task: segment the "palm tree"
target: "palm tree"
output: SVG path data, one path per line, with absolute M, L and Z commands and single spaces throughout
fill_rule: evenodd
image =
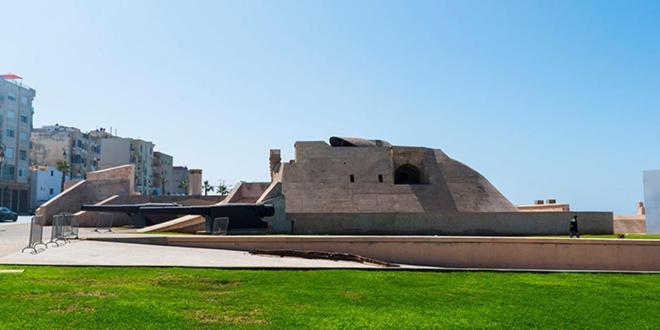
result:
M 208 180 L 205 180 L 203 183 L 203 187 L 205 195 L 206 196 L 208 196 L 208 192 L 211 191 L 213 191 L 214 187 L 210 184 Z
M 185 190 L 185 195 L 188 195 L 188 188 L 189 184 L 188 180 L 182 180 L 181 182 L 180 180 L 178 187 Z
M 58 161 L 56 164 L 56 168 L 62 173 L 61 186 L 61 191 L 64 191 L 65 177 L 67 172 L 68 173 L 69 172 L 71 168 L 69 164 L 65 161 Z
M 229 188 L 226 184 L 224 180 L 220 180 L 219 183 L 219 184 L 216 189 L 216 192 L 219 194 L 224 196 L 228 194 L 229 192 Z

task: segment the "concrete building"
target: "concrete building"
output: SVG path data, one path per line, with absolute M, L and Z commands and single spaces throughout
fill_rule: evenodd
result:
M 133 164 L 135 167 L 135 191 L 145 195 L 152 194 L 152 163 L 154 143 L 138 139 L 115 137 L 101 139 L 101 155 L 99 163 L 99 169 L 106 169 L 122 165 Z
M 33 210 L 37 208 L 42 204 L 46 202 L 61 192 L 63 173 L 56 168 L 51 166 L 33 166 L 30 170 L 30 175 L 31 209 Z
M 153 177 L 152 180 L 152 195 L 170 195 L 174 193 L 173 184 L 174 184 L 173 169 L 173 157 L 161 152 L 157 151 L 153 153 L 152 168 Z
M 189 177 L 189 172 L 187 167 L 183 166 L 174 166 L 173 169 L 172 179 L 173 177 L 172 183 L 173 195 L 188 195 Z
M 202 170 L 200 169 L 191 169 L 190 168 L 188 177 L 189 177 L 188 195 L 197 196 L 202 195 Z
M 33 102 L 36 95 L 35 90 L 23 84 L 21 78 L 14 74 L 0 75 L 0 147 L 4 152 L 4 157 L 0 166 L 0 205 L 7 207 L 19 212 L 27 212 L 29 207 L 29 163 L 30 141 L 33 113 L 34 113 Z
M 33 130 L 31 139 L 32 143 L 32 148 L 30 152 L 30 158 L 33 165 L 57 167 L 58 162 L 65 161 L 69 166 L 69 170 L 65 175 L 70 178 L 75 179 L 85 179 L 87 172 L 96 171 L 99 167 L 99 162 L 101 154 L 101 138 L 94 132 L 104 132 L 103 129 L 93 132 L 84 133 L 78 128 L 59 125 L 59 123 L 54 125 L 45 126 Z

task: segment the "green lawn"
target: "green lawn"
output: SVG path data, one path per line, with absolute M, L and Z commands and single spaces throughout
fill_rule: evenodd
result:
M 147 329 L 209 327 L 263 327 L 280 328 L 303 327 L 326 328 L 413 328 L 432 327 L 455 328 L 522 328 L 539 327 L 562 328 L 657 328 L 660 324 L 660 275 L 495 273 L 477 272 L 332 271 L 242 271 L 203 269 L 157 268 L 45 267 L 9 267 L 25 269 L 23 274 L 0 274 L 0 328 L 136 328 Z

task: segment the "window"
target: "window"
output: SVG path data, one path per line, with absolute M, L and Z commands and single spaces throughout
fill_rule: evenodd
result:
M 22 160 L 27 160 L 27 152 L 24 150 L 20 150 L 19 153 L 19 159 Z
M 22 141 L 27 141 L 28 137 L 28 136 L 27 132 L 20 132 L 19 135 L 19 139 Z
M 53 177 L 54 176 L 54 172 L 52 169 L 50 172 L 50 176 Z
M 13 165 L 7 165 L 3 166 L 3 177 L 9 178 L 13 178 L 14 177 L 15 169 Z
M 351 174 L 350 177 L 350 182 L 353 183 L 355 182 L 355 178 L 354 175 Z
M 23 177 L 24 176 L 24 172 L 23 169 L 19 169 L 18 174 L 19 177 Z
M 9 127 L 6 131 L 6 136 L 9 137 L 13 137 L 11 138 L 15 137 L 15 130 L 10 128 Z
M 53 188 L 50 188 L 49 193 L 51 195 L 55 194 L 54 193 L 54 192 Z
M 396 169 L 395 174 L 395 184 L 409 184 L 407 185 L 419 184 L 421 183 L 420 172 L 418 168 L 409 164 L 405 164 L 407 165 L 403 165 Z
M 28 119 L 27 115 L 23 114 L 22 115 L 21 113 L 20 118 L 21 123 L 26 123 L 26 124 L 28 123 Z
M 379 174 L 378 177 L 380 183 L 383 183 L 383 175 L 381 174 Z
M 8 99 L 12 101 L 16 101 L 16 94 L 12 92 L 8 92 L 7 97 Z
M 9 147 L 5 149 L 5 158 L 8 160 L 12 160 L 14 157 L 14 148 Z

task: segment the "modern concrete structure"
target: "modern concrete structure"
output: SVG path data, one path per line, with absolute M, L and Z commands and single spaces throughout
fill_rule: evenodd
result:
M 135 165 L 135 191 L 145 195 L 150 195 L 152 192 L 151 188 L 152 182 L 152 164 L 154 143 L 138 139 L 115 137 L 110 138 L 105 138 L 101 140 L 101 155 L 99 165 L 100 169 L 104 169 L 129 164 Z
M 194 196 L 202 195 L 202 170 L 200 169 L 191 169 L 190 168 L 188 177 L 189 179 L 188 194 Z
M 153 152 L 152 167 L 152 195 L 172 195 L 174 192 L 173 161 L 173 157 L 164 153 L 157 151 Z
M 16 75 L 9 74 L 0 76 L 0 147 L 4 152 L 4 158 L 0 164 L 0 206 L 5 206 L 19 212 L 27 212 L 29 208 L 29 195 L 28 190 L 30 139 L 32 127 L 32 120 L 34 111 L 33 103 L 36 93 L 34 89 L 22 83 L 22 79 Z
M 643 173 L 646 220 L 646 230 L 648 234 L 660 234 L 660 170 L 650 170 Z
M 60 193 L 62 186 L 62 179 L 63 173 L 56 168 L 51 166 L 34 166 L 30 168 L 30 185 L 31 199 L 30 208 L 33 210 Z
M 59 125 L 59 123 L 54 125 L 45 126 L 33 130 L 31 139 L 32 145 L 30 156 L 33 165 L 46 166 L 57 166 L 58 162 L 66 162 L 69 166 L 69 170 L 65 175 L 72 179 L 85 179 L 87 172 L 96 171 L 99 167 L 99 162 L 101 154 L 101 139 L 96 132 L 92 132 L 84 133 L 78 128 Z M 97 132 L 105 132 L 102 129 Z
M 187 195 L 188 193 L 189 179 L 189 175 L 188 168 L 184 166 L 174 166 L 172 174 L 172 183 L 173 185 L 172 190 L 174 195 Z

